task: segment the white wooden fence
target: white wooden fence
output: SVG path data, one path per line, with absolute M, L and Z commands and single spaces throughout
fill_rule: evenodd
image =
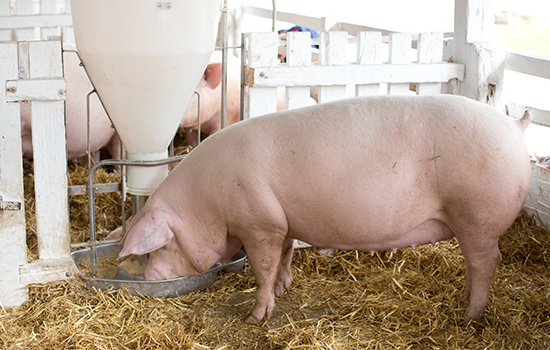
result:
M 74 271 L 74 266 L 70 253 L 69 219 L 68 214 L 68 188 L 64 104 L 66 92 L 63 74 L 61 41 L 34 41 L 32 42 L 0 42 L 0 82 L 3 92 L 0 96 L 0 205 L 4 210 L 0 210 L 0 282 L 0 303 L 6 307 L 19 305 L 27 298 L 26 285 L 33 283 L 41 283 L 69 278 Z M 31 108 L 33 130 L 35 201 L 39 260 L 28 262 L 27 253 L 23 185 L 20 115 L 20 101 L 29 101 Z
M 350 41 L 346 32 L 331 32 L 321 33 L 319 40 L 314 42 L 319 45 L 318 62 L 312 62 L 312 40 L 307 32 L 287 32 L 286 47 L 286 63 L 282 63 L 277 59 L 280 43 L 275 32 L 251 33 L 243 35 L 244 85 L 244 118 L 253 117 L 277 111 L 277 87 L 286 86 L 285 107 L 289 109 L 305 106 L 309 103 L 310 87 L 315 88 L 318 103 L 354 96 L 375 95 L 382 93 L 393 94 L 411 94 L 410 86 L 413 85 L 417 94 L 438 94 L 442 92 L 442 86 L 455 79 L 462 80 L 464 76 L 464 64 L 443 61 L 444 38 L 442 33 L 423 33 L 418 36 L 418 48 L 413 63 L 411 59 L 413 52 L 411 35 L 406 33 L 393 33 L 389 35 L 389 44 L 384 52 L 381 32 L 360 32 L 351 42 L 355 51 L 355 62 L 348 62 L 348 45 Z M 387 90 L 381 88 L 381 84 L 387 85 Z M 383 56 L 387 56 L 387 60 L 383 61 Z
M 58 36 L 63 34 L 64 42 L 74 44 L 74 33 L 72 29 L 72 22 L 70 6 L 70 0 L 14 0 L 13 2 L 9 0 L 0 0 L 0 41 L 16 40 L 20 41 L 41 40 L 46 40 L 50 36 Z

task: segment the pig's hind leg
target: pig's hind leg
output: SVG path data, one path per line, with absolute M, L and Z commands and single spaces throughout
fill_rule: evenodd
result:
M 286 289 L 288 292 L 292 283 L 291 262 L 292 258 L 293 250 L 294 239 L 289 238 L 287 237 L 284 242 L 282 252 L 280 264 L 275 289 L 275 294 L 277 297 L 282 295 Z
M 490 286 L 496 271 L 496 269 L 501 259 L 501 255 L 498 246 L 498 238 L 491 242 L 487 241 L 483 246 L 466 244 L 459 239 L 459 243 L 467 264 L 465 289 L 464 293 L 470 300 L 468 309 L 466 313 L 466 317 L 471 318 L 479 317 L 485 310 L 487 303 Z
M 500 252 L 498 246 L 498 240 L 500 235 L 505 232 L 510 223 L 497 222 L 493 220 L 479 220 L 473 219 L 462 223 L 453 228 L 460 246 L 462 253 L 465 258 L 467 266 L 466 273 L 466 284 L 464 294 L 470 299 L 469 306 L 466 313 L 466 318 L 475 318 L 480 316 L 485 310 L 487 303 L 490 286 L 501 258 Z

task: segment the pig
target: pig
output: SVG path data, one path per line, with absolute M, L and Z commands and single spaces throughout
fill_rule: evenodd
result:
M 67 160 L 74 160 L 87 155 L 87 119 L 86 96 L 93 88 L 75 52 L 64 51 L 63 55 L 64 65 L 64 73 L 66 81 L 66 120 Z M 118 138 L 110 121 L 96 94 L 92 94 L 90 104 L 90 150 L 93 156 L 98 159 L 98 151 L 105 147 L 109 148 L 112 156 L 117 158 L 120 153 Z M 29 104 L 22 104 L 21 113 L 22 155 L 28 158 L 33 158 L 32 135 L 32 129 L 30 108 Z M 64 46 L 69 50 L 75 48 Z
M 206 137 L 221 129 L 221 89 L 222 69 L 219 55 L 213 55 L 196 89 L 200 96 L 200 123 L 201 131 Z M 226 124 L 230 125 L 240 121 L 240 59 L 232 55 L 228 55 L 227 92 L 227 105 Z M 185 142 L 187 145 L 196 146 L 198 142 L 198 120 L 197 116 L 198 106 L 198 98 L 194 95 L 191 99 L 182 119 L 180 126 L 185 132 Z
M 243 246 L 257 283 L 256 302 L 246 322 L 257 323 L 272 316 L 276 297 L 290 288 L 292 277 L 290 268 L 294 238 L 314 246 L 348 250 L 376 251 L 412 247 L 457 237 L 466 262 L 465 295 L 471 299 L 465 315 L 471 319 L 480 316 L 486 308 L 489 287 L 500 259 L 498 241 L 520 212 L 529 190 L 530 178 L 530 161 L 522 134 L 531 120 L 528 112 L 516 122 L 489 106 L 461 96 L 440 95 L 436 96 L 389 96 L 352 98 L 268 115 L 237 123 L 209 137 L 195 149 L 172 171 L 130 223 L 119 257 L 150 254 L 144 275 L 146 280 L 157 280 L 203 273 L 221 259 L 228 259 Z

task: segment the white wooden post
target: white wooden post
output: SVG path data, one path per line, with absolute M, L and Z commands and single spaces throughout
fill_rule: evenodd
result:
M 19 266 L 19 280 L 21 284 L 40 283 L 65 279 L 74 272 L 74 264 L 70 255 L 70 244 L 68 202 L 68 185 L 64 112 L 65 86 L 61 56 L 61 41 L 37 41 L 33 42 L 19 42 L 18 47 L 20 79 L 6 81 L 6 94 L 9 101 L 30 101 L 33 130 L 32 136 L 34 163 L 35 201 L 39 260 Z
M 381 47 L 381 32 L 359 32 L 357 38 L 358 41 L 357 46 L 357 64 L 362 65 L 382 64 Z M 356 92 L 356 96 L 379 95 L 380 93 L 380 84 L 359 84 L 355 86 Z
M 456 86 L 451 86 L 451 93 L 460 94 L 491 105 L 501 110 L 504 106 L 502 100 L 502 84 L 505 54 L 495 41 L 494 14 L 494 0 L 455 0 L 455 6 L 454 35 L 451 53 L 453 61 L 463 63 L 468 68 L 465 73 L 464 82 Z
M 0 94 L 0 197 L 0 206 L 5 207 L 7 202 L 20 203 L 20 210 L 0 210 L 0 306 L 7 307 L 17 306 L 24 302 L 28 297 L 26 285 L 19 280 L 19 267 L 27 262 L 26 228 L 25 223 L 21 137 L 20 114 L 20 103 L 7 103 L 5 85 L 8 80 L 18 79 L 18 48 L 15 42 L 0 43 L 0 83 L 3 88 Z
M 410 63 L 410 53 L 412 45 L 412 39 L 410 34 L 406 33 L 393 33 L 389 35 L 389 64 L 405 64 Z M 388 84 L 388 95 L 404 95 L 409 94 L 409 84 Z
M 311 63 L 311 35 L 307 32 L 289 32 L 287 35 L 287 62 L 289 66 L 309 66 Z M 302 107 L 308 105 L 310 96 L 310 87 L 287 87 L 285 91 L 285 105 L 287 110 Z
M 443 33 L 421 33 L 419 36 L 417 49 L 418 63 L 432 63 L 441 62 L 443 58 Z M 417 84 L 416 91 L 418 95 L 426 95 L 441 94 L 441 83 L 424 83 L 422 84 Z
M 320 35 L 320 45 L 319 60 L 320 65 L 333 66 L 343 66 L 347 64 L 347 32 L 322 32 Z M 318 90 L 318 102 L 321 103 L 346 98 L 346 85 L 333 85 L 331 86 L 321 86 Z
M 252 118 L 277 111 L 277 88 L 255 87 L 253 78 L 255 67 L 267 67 L 277 65 L 278 43 L 278 37 L 277 32 L 260 32 L 258 33 L 250 33 L 246 35 L 246 42 L 249 54 L 247 67 L 242 68 L 246 70 L 248 85 L 249 96 L 245 98 L 244 118 Z M 269 78 L 260 76 L 259 78 Z

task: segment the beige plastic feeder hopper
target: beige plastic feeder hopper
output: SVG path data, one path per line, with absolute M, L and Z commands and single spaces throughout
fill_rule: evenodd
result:
M 128 160 L 156 160 L 168 158 L 167 148 L 176 132 L 184 112 L 204 71 L 215 44 L 220 13 L 220 0 L 175 0 L 171 2 L 163 2 L 148 0 L 71 0 L 71 8 L 77 49 L 89 76 L 126 150 Z M 168 174 L 168 166 L 146 167 L 129 166 L 127 173 L 127 189 L 130 193 L 143 196 L 150 195 Z

